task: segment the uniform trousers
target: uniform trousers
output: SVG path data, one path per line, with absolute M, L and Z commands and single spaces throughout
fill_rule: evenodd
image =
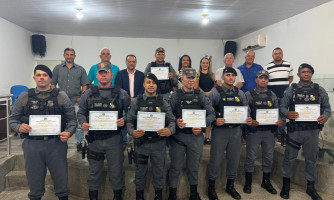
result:
M 226 150 L 226 175 L 227 179 L 235 179 L 237 176 L 237 171 L 239 163 L 241 150 L 241 139 L 242 131 L 240 126 L 234 127 L 235 128 L 221 127 L 213 126 L 211 138 L 211 142 L 210 159 L 207 171 L 207 176 L 209 180 L 216 180 L 218 176 L 220 167 Z
M 264 173 L 270 173 L 272 169 L 273 158 L 275 143 L 274 133 L 270 130 L 269 130 L 264 131 L 248 132 L 248 134 L 246 146 L 246 158 L 244 166 L 245 172 L 254 172 L 254 162 L 256 158 L 258 149 L 260 145 L 261 146 L 262 154 L 262 169 Z
M 97 153 L 104 154 L 107 161 L 107 169 L 109 177 L 109 181 L 111 186 L 113 190 L 119 190 L 123 189 L 124 185 L 123 160 L 124 161 L 123 147 L 122 134 L 118 133 L 107 139 L 101 140 L 95 140 L 88 145 L 88 150 Z M 96 160 L 88 158 L 89 166 L 89 173 L 87 181 L 90 191 L 98 190 L 101 184 L 104 165 L 104 160 Z
M 290 138 L 301 145 L 303 150 L 303 154 L 305 158 L 305 167 L 306 179 L 309 181 L 316 181 L 317 175 L 316 163 L 318 156 L 319 146 L 318 148 L 319 135 L 320 129 L 316 129 L 314 130 L 296 131 L 288 133 L 288 138 Z M 294 162 L 298 155 L 299 149 L 297 149 L 288 144 L 287 144 L 284 155 L 284 158 L 282 168 L 282 173 L 283 177 L 290 178 L 292 177 L 294 169 Z
M 164 183 L 165 166 L 166 160 L 166 139 L 162 139 L 155 142 L 149 143 L 151 142 L 145 142 L 140 145 L 135 145 L 135 154 L 137 158 L 136 164 L 135 181 L 136 186 L 136 190 L 140 191 L 145 189 L 146 183 L 146 178 L 148 167 L 148 159 L 151 163 L 152 177 L 152 184 L 155 189 L 163 189 Z
M 58 138 L 52 138 L 47 140 L 40 140 L 24 139 L 22 144 L 22 148 L 24 153 L 26 174 L 30 191 L 28 195 L 30 199 L 40 198 L 44 195 L 45 191 L 45 179 L 48 168 L 54 184 L 54 188 L 55 194 L 59 197 L 68 196 L 69 191 L 68 186 L 68 179 L 67 156 L 67 151 L 68 147 L 67 142 L 63 142 Z
M 189 134 L 179 133 L 172 136 L 176 140 L 170 139 L 170 146 L 169 150 L 171 161 L 169 172 L 169 187 L 177 188 L 179 176 L 183 165 L 185 157 L 186 159 L 186 169 L 188 180 L 190 185 L 194 185 L 198 184 L 198 172 L 200 164 L 202 158 L 204 139 L 202 134 L 194 135 L 196 134 Z M 182 145 L 176 142 L 175 140 L 180 141 Z

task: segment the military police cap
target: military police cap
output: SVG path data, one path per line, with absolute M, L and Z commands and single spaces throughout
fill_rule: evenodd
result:
M 188 78 L 192 77 L 195 78 L 197 76 L 196 71 L 194 68 L 185 68 L 187 69 L 183 69 L 182 74 L 183 75 L 184 75 Z
M 307 68 L 311 70 L 312 74 L 314 74 L 314 68 L 310 65 L 306 63 L 304 63 L 300 65 L 298 69 L 298 71 L 304 68 Z
M 232 67 L 225 67 L 223 71 L 223 74 L 228 73 L 233 73 L 236 77 L 237 75 L 237 74 L 236 70 Z
M 97 72 L 104 71 L 106 72 L 110 71 L 111 73 L 111 67 L 110 63 L 106 62 L 102 62 L 100 63 L 99 63 L 97 68 Z
M 264 70 L 260 70 L 259 72 L 258 70 L 256 77 L 258 78 L 262 76 L 267 76 L 265 77 L 269 78 L 269 74 L 268 71 Z
M 161 47 L 160 47 L 156 49 L 156 54 L 160 52 L 165 53 L 165 49 Z

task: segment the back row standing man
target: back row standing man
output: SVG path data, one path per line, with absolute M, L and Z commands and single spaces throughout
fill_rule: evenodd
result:
M 51 87 L 56 88 L 57 83 L 60 90 L 65 92 L 68 96 L 73 104 L 76 112 L 77 113 L 79 109 L 80 98 L 83 93 L 87 90 L 89 82 L 86 71 L 83 67 L 74 63 L 75 57 L 76 57 L 74 48 L 66 48 L 64 51 L 65 62 L 56 66 L 53 71 L 53 77 L 51 81 Z M 78 125 L 75 136 L 76 140 L 77 150 L 80 151 L 82 150 L 82 145 L 84 141 L 84 133 L 82 130 L 80 125 Z
M 240 89 L 245 93 L 248 91 L 255 89 L 257 85 L 255 79 L 256 81 L 257 76 L 257 72 L 263 70 L 262 66 L 258 64 L 254 63 L 255 56 L 255 52 L 252 50 L 248 50 L 245 56 L 245 63 L 237 68 L 238 69 L 239 69 L 242 74 L 244 79 L 245 79 L 244 82 L 243 87 Z
M 281 100 L 283 96 L 284 91 L 287 89 L 293 80 L 293 69 L 288 62 L 283 60 L 283 52 L 281 48 L 278 47 L 274 49 L 272 53 L 273 61 L 264 67 L 264 70 L 268 71 L 269 75 L 269 78 L 268 89 L 274 92 L 277 96 L 279 105 L 281 104 Z M 281 116 L 281 117 L 283 121 L 283 125 L 280 127 L 278 127 L 278 133 L 277 137 L 278 141 L 280 141 L 283 134 L 282 146 L 284 142 L 285 129 L 285 125 L 286 121 L 285 116 Z
M 178 82 L 176 73 L 173 67 L 169 62 L 165 62 L 165 49 L 161 47 L 160 47 L 156 49 L 155 54 L 156 61 L 149 63 L 146 68 L 144 72 L 145 77 L 147 73 L 152 72 L 152 68 L 157 67 L 168 67 L 169 72 L 168 73 L 168 79 L 164 80 L 159 79 L 157 76 L 158 80 L 158 87 L 157 92 L 163 95 L 163 97 L 167 100 L 169 100 L 169 97 L 172 91 L 173 91 L 173 87 L 177 87 Z
M 239 89 L 243 87 L 244 81 L 243 75 L 242 74 L 239 69 L 237 69 L 233 67 L 234 59 L 234 55 L 231 53 L 226 53 L 224 57 L 224 67 L 218 69 L 215 74 L 216 75 L 215 79 L 218 86 L 222 86 L 223 85 L 223 81 L 222 76 L 221 76 L 224 69 L 229 67 L 234 69 L 236 71 L 237 75 L 236 79 L 234 83 L 234 87 L 235 86 Z
M 113 75 L 113 77 L 111 80 L 112 85 L 115 85 L 115 81 L 117 74 L 119 70 L 119 67 L 115 65 L 111 64 L 110 60 L 111 58 L 110 50 L 106 47 L 103 47 L 100 52 L 100 56 L 101 62 L 106 62 L 110 63 L 111 67 L 111 71 Z M 92 66 L 91 67 L 88 74 L 89 83 L 92 84 L 92 82 L 94 86 L 98 86 L 99 84 L 99 82 L 96 75 L 97 73 L 98 64 L 96 64 Z

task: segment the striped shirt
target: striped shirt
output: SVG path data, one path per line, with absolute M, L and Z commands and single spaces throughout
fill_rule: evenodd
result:
M 288 62 L 283 60 L 282 64 L 278 65 L 275 64 L 274 61 L 270 62 L 269 64 L 264 67 L 264 70 L 267 70 L 269 74 L 269 78 L 268 89 L 272 90 L 277 96 L 278 98 L 282 98 L 283 94 L 285 90 L 289 85 L 289 77 L 294 75 L 293 74 L 292 72 L 293 70 Z

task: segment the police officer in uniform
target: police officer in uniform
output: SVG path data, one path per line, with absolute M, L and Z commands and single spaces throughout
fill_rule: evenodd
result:
M 183 165 L 185 154 L 186 156 L 186 169 L 190 187 L 190 200 L 198 200 L 200 198 L 197 192 L 198 176 L 198 171 L 202 156 L 203 147 L 204 141 L 202 131 L 202 127 L 185 128 L 186 124 L 182 119 L 182 109 L 189 109 L 206 110 L 206 125 L 209 126 L 214 119 L 214 114 L 210 103 L 204 93 L 197 89 L 194 89 L 196 74 L 196 70 L 192 68 L 185 68 L 182 73 L 182 78 L 183 88 L 178 90 L 172 94 L 170 102 L 173 112 L 177 120 L 177 126 L 176 133 L 170 137 L 170 148 L 169 150 L 171 161 L 169 172 L 169 200 L 177 200 L 176 189 L 177 188 L 179 175 Z
M 169 79 L 167 80 L 158 80 L 158 87 L 157 91 L 158 93 L 163 95 L 163 97 L 167 100 L 169 100 L 170 93 L 173 91 L 173 87 L 176 87 L 178 83 L 177 76 L 175 71 L 173 67 L 169 62 L 165 62 L 165 49 L 161 47 L 160 47 L 156 49 L 155 54 L 156 61 L 149 63 L 146 68 L 144 72 L 144 74 L 145 76 L 153 70 L 150 70 L 154 67 L 168 67 L 169 69 L 169 73 L 168 75 Z
M 317 84 L 312 82 L 311 79 L 314 73 L 313 67 L 308 64 L 304 63 L 299 66 L 297 75 L 300 79 L 299 84 L 293 83 L 284 93 L 280 107 L 281 113 L 291 120 L 287 126 L 288 130 L 287 142 L 287 146 L 285 150 L 284 158 L 282 167 L 283 185 L 280 196 L 285 199 L 289 199 L 290 179 L 292 177 L 293 173 L 294 162 L 298 155 L 298 152 L 302 145 L 305 159 L 305 169 L 307 184 L 307 188 L 306 193 L 314 200 L 320 200 L 322 199 L 316 191 L 314 186 L 317 176 L 316 162 L 319 148 L 318 147 L 319 133 L 323 126 L 323 125 L 331 115 L 331 107 L 330 107 L 328 95 L 324 89 Z M 320 115 L 317 119 L 317 121 L 309 122 L 304 122 L 295 120 L 299 117 L 299 113 L 295 111 L 295 106 L 304 104 L 316 104 L 320 105 Z
M 29 89 L 28 92 L 23 92 L 15 102 L 9 121 L 10 127 L 17 132 L 22 133 L 22 137 L 25 138 L 22 144 L 24 154 L 26 170 L 26 174 L 30 191 L 28 195 L 29 199 L 34 200 L 40 200 L 45 192 L 44 186 L 46 173 L 48 168 L 54 184 L 54 191 L 60 200 L 67 200 L 69 191 L 68 188 L 67 149 L 68 149 L 67 140 L 75 131 L 77 124 L 74 108 L 66 93 L 57 89 L 52 89 L 50 84 L 52 77 L 52 72 L 46 65 L 37 65 L 34 70 L 34 74 L 33 78 L 36 83 L 36 88 Z M 33 136 L 28 133 L 33 130 L 29 123 L 29 116 L 33 115 L 61 115 L 61 131 L 58 135 L 42 136 Z
M 117 86 L 113 86 L 110 82 L 113 76 L 111 69 L 110 63 L 106 62 L 98 63 L 98 68 L 96 76 L 99 82 L 99 86 L 94 86 L 85 92 L 82 96 L 79 106 L 78 119 L 84 131 L 90 131 L 86 138 L 88 142 L 87 156 L 89 164 L 89 173 L 87 182 L 89 187 L 89 196 L 91 200 L 98 200 L 98 190 L 101 183 L 104 164 L 104 159 L 107 159 L 109 179 L 110 184 L 114 191 L 114 199 L 118 200 L 122 198 L 122 190 L 124 186 L 123 163 L 124 157 L 123 153 L 121 128 L 125 126 L 125 116 L 123 116 L 123 111 L 126 112 L 130 102 L 130 98 L 126 91 L 122 90 Z M 117 130 L 110 130 L 106 131 L 98 130 L 89 130 L 89 111 L 118 111 Z
M 161 96 L 156 94 L 158 79 L 154 74 L 150 73 L 145 76 L 143 85 L 145 89 L 145 93 L 132 100 L 130 109 L 127 115 L 127 128 L 128 132 L 134 139 L 135 146 L 136 170 L 135 176 L 136 192 L 136 200 L 144 200 L 144 191 L 146 184 L 146 177 L 148 166 L 148 159 L 150 159 L 152 167 L 152 181 L 155 191 L 155 200 L 162 200 L 162 191 L 164 184 L 164 178 L 166 154 L 166 138 L 175 132 L 175 119 L 170 106 Z M 147 112 L 161 112 L 165 113 L 165 121 L 166 127 L 162 128 L 157 131 L 153 131 L 137 130 L 137 121 L 138 111 Z
M 212 140 L 210 154 L 210 159 L 207 172 L 207 176 L 209 181 L 208 194 L 210 200 L 217 200 L 218 198 L 215 189 L 215 181 L 218 176 L 221 163 L 225 150 L 226 152 L 226 157 L 227 161 L 226 174 L 227 179 L 226 188 L 226 192 L 231 195 L 235 199 L 241 199 L 240 194 L 234 189 L 234 181 L 237 175 L 237 170 L 239 162 L 241 150 L 241 138 L 242 132 L 240 124 L 225 124 L 225 119 L 223 118 L 224 106 L 248 106 L 248 102 L 243 92 L 237 88 L 233 86 L 237 75 L 237 73 L 234 68 L 229 67 L 224 69 L 222 75 L 223 85 L 215 88 L 208 96 L 216 112 L 216 120 L 213 124 L 212 133 Z M 251 117 L 247 117 L 247 125 L 251 125 L 252 121 Z
M 249 132 L 247 137 L 246 150 L 246 158 L 244 166 L 245 172 L 245 184 L 243 190 L 246 193 L 251 193 L 252 175 L 254 168 L 254 162 L 256 158 L 258 149 L 261 144 L 262 152 L 262 160 L 263 178 L 261 186 L 262 187 L 272 194 L 277 194 L 277 191 L 273 187 L 270 181 L 270 175 L 272 168 L 274 149 L 275 145 L 275 141 L 274 134 L 277 129 L 277 126 L 282 126 L 282 120 L 278 120 L 274 125 L 262 125 L 257 121 L 256 110 L 259 109 L 278 109 L 278 100 L 276 94 L 266 88 L 269 80 L 269 74 L 266 70 L 262 70 L 257 73 L 256 78 L 257 87 L 256 88 L 245 93 L 247 99 L 251 110 L 252 124 L 249 128 Z

